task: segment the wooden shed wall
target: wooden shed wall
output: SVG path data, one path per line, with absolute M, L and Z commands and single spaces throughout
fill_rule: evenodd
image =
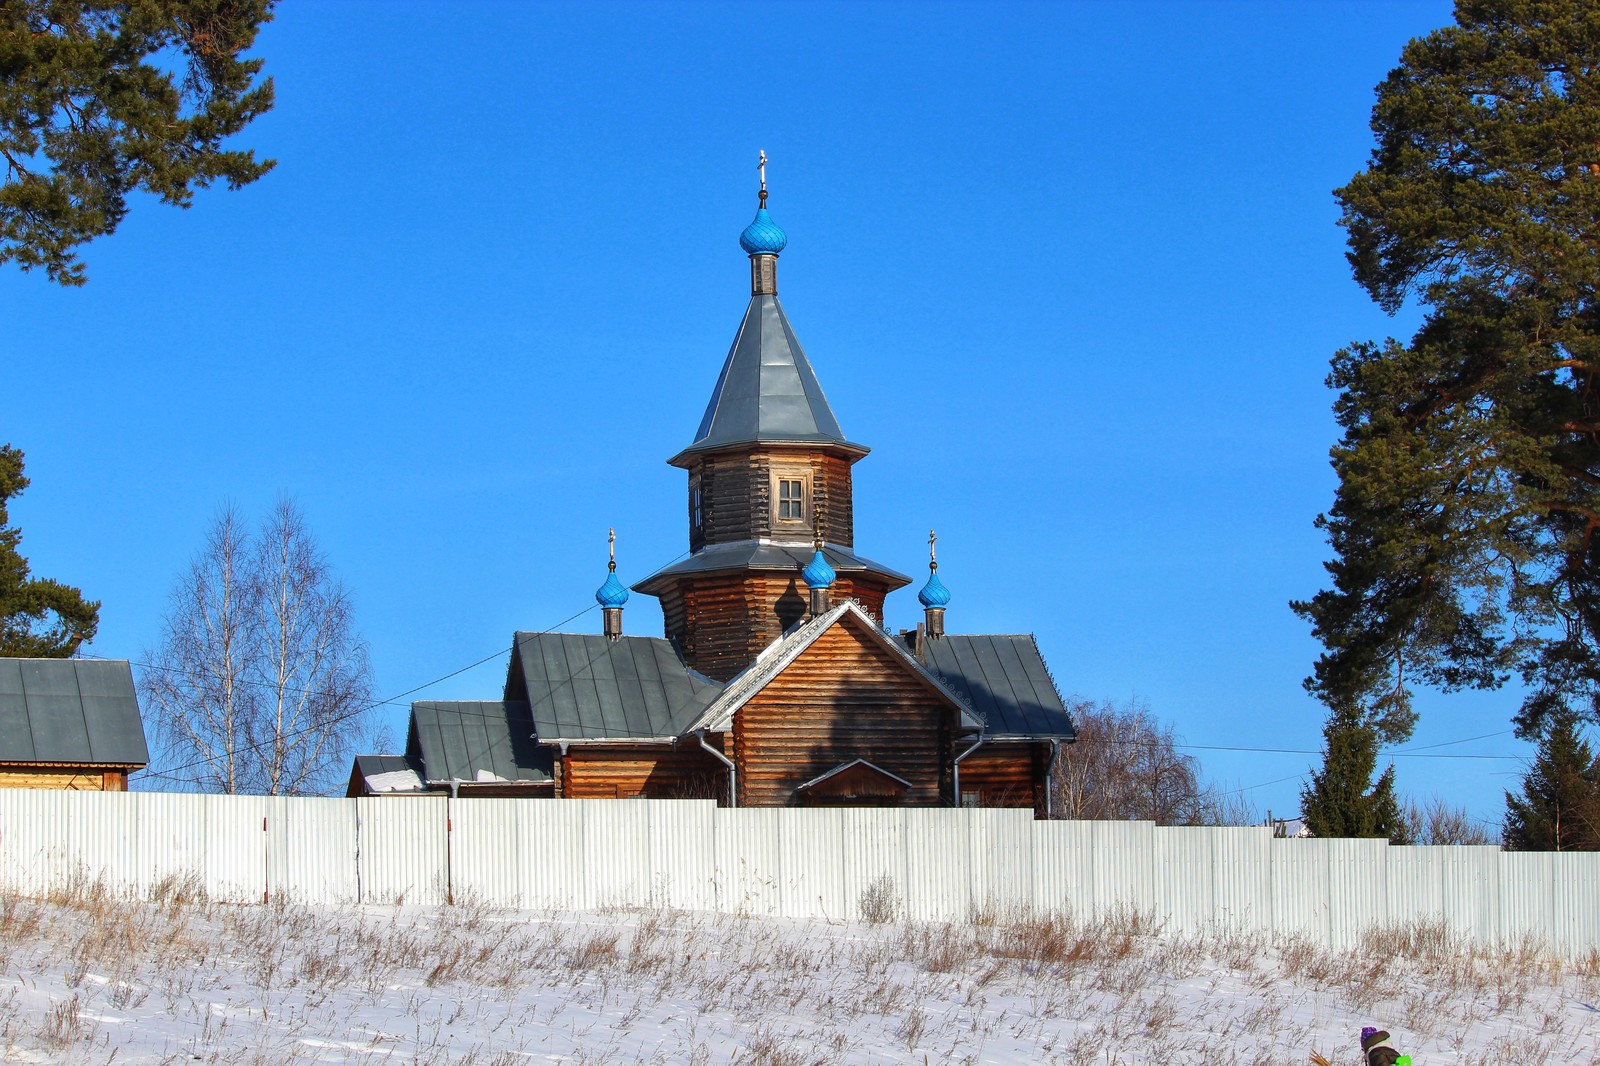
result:
M 726 793 L 726 768 L 691 741 L 670 745 L 572 745 L 561 761 L 559 796 L 566 798 L 627 798 L 639 796 L 658 799 L 689 798 L 723 798 Z
M 785 806 L 803 803 L 794 790 L 799 785 L 853 759 L 863 758 L 913 784 L 904 802 L 915 807 L 948 803 L 948 773 L 955 711 L 902 663 L 856 627 L 861 624 L 847 617 L 824 634 L 738 711 L 734 722 L 734 756 L 738 771 L 741 806 Z
M 1033 807 L 1042 818 L 1044 759 L 1040 751 L 1042 745 L 1036 742 L 990 742 L 962 762 L 960 768 L 960 788 L 963 794 L 978 792 L 980 805 L 986 807 Z
M 122 769 L 108 769 L 101 767 L 73 767 L 17 764 L 0 766 L 0 788 L 18 788 L 99 791 L 126 791 L 128 770 Z

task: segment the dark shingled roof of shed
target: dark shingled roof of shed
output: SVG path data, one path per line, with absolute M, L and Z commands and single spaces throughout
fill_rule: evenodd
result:
M 987 736 L 1073 739 L 1077 733 L 1032 635 L 951 634 L 924 641 L 924 663 L 953 689 L 984 719 Z
M 601 635 L 518 632 L 511 686 L 523 683 L 539 739 L 545 742 L 557 740 L 652 738 L 677 736 L 691 724 L 721 691 L 723 686 L 683 665 L 669 641 L 628 635 L 614 641 Z
M 150 759 L 128 661 L 0 658 L 0 763 L 51 763 L 85 766 L 145 766 Z
M 479 771 L 486 771 L 507 782 L 542 782 L 551 780 L 552 753 L 540 747 L 534 737 L 535 726 L 527 703 L 504 701 L 421 701 L 413 703 L 406 754 L 409 762 L 420 769 L 425 782 L 478 781 Z

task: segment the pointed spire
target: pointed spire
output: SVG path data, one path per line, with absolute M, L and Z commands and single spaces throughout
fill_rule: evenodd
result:
M 691 456 L 732 446 L 759 443 L 798 443 L 827 445 L 848 451 L 857 459 L 869 450 L 846 439 L 776 295 L 776 261 L 788 237 L 767 215 L 763 151 L 760 203 L 755 219 L 741 234 L 740 243 L 751 259 L 752 296 L 692 443 L 668 462 L 687 468 Z
M 608 544 L 609 558 L 607 579 L 595 594 L 595 598 L 602 610 L 604 635 L 615 640 L 621 636 L 621 612 L 629 596 L 628 590 L 621 584 L 616 575 L 615 546 L 615 531 L 611 528 L 608 532 Z
M 918 594 L 919 602 L 925 607 L 925 625 L 927 634 L 934 638 L 942 637 L 944 632 L 944 611 L 952 595 L 937 575 L 938 565 L 936 555 L 937 534 L 931 529 L 928 542 L 930 550 L 929 578 Z

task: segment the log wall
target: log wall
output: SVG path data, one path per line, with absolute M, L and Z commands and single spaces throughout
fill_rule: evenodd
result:
M 821 511 L 827 541 L 847 547 L 853 547 L 853 494 L 852 465 L 854 458 L 816 449 L 767 449 L 717 454 L 692 460 L 688 468 L 690 493 L 698 486 L 701 496 L 701 524 L 694 525 L 692 495 L 689 506 L 690 550 L 697 551 L 705 545 L 774 537 L 772 482 L 774 468 L 803 470 L 810 478 L 812 506 Z M 778 529 L 777 535 L 807 539 L 813 534 L 810 516 L 802 524 Z
M 758 653 L 808 614 L 807 590 L 797 572 L 750 572 L 686 577 L 660 596 L 666 637 L 674 643 L 689 666 L 719 681 L 725 681 L 747 667 Z M 881 619 L 888 586 L 862 575 L 840 573 L 831 590 L 834 604 L 854 597 L 871 616 Z
M 980 807 L 1042 808 L 1045 759 L 1040 750 L 1048 746 L 1033 742 L 1018 742 L 990 742 L 962 762 L 960 768 L 960 788 L 963 794 L 978 791 Z
M 804 802 L 794 793 L 797 786 L 851 760 L 861 757 L 913 784 L 904 801 L 910 807 L 948 804 L 948 772 L 955 711 L 923 682 L 857 627 L 861 624 L 848 617 L 822 635 L 787 668 L 737 712 L 734 728 L 734 751 L 742 806 L 791 806 Z
M 726 767 L 716 761 L 691 740 L 672 745 L 573 745 L 561 760 L 560 795 L 564 798 L 651 798 L 662 799 L 703 798 L 722 799 L 726 793 Z

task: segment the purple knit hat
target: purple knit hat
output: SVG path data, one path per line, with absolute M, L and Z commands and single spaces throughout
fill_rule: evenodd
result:
M 1360 1038 L 1361 1045 L 1363 1052 L 1369 1051 L 1369 1045 L 1379 1040 L 1388 1038 L 1388 1033 L 1373 1026 L 1362 1027 Z

